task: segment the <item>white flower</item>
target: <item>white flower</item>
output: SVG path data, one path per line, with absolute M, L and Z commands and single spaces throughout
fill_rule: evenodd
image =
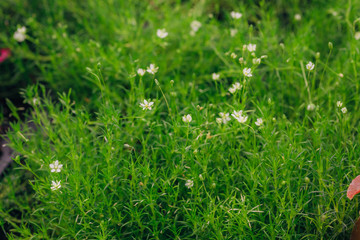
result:
M 62 163 L 61 165 L 57 159 L 56 161 L 50 164 L 49 165 L 50 169 L 51 167 L 51 172 L 61 172 L 61 168 L 63 167 Z
M 233 94 L 234 93 L 238 90 L 239 90 L 243 87 L 242 86 L 238 81 L 237 83 L 235 83 L 229 88 L 229 92 Z
M 263 125 L 263 121 L 262 118 L 257 118 L 257 122 L 256 120 L 255 125 L 259 126 Z
M 230 36 L 233 37 L 238 33 L 238 30 L 236 29 L 230 29 Z
M 35 105 L 39 104 L 40 103 L 39 99 L 35 98 L 32 99 L 32 104 Z
M 222 123 L 225 124 L 231 120 L 230 116 L 229 118 L 229 113 L 225 113 L 221 112 L 219 114 L 221 118 L 216 118 L 216 122 L 218 123 Z
M 241 123 L 245 123 L 246 122 L 248 117 L 244 114 L 243 116 L 243 112 L 242 110 L 238 111 L 236 111 L 234 110 L 233 114 L 231 114 L 237 121 Z
M 294 18 L 296 21 L 300 21 L 302 17 L 300 14 L 295 14 Z
M 316 107 L 313 103 L 309 103 L 311 104 L 308 104 L 307 109 L 308 111 L 312 111 L 315 110 L 315 106 Z
M 190 123 L 192 120 L 192 118 L 190 114 L 186 114 L 188 115 L 184 115 L 182 118 L 183 122 L 188 123 Z
M 242 14 L 238 12 L 232 11 L 230 14 L 233 19 L 240 19 L 242 16 Z
M 261 63 L 261 58 L 254 58 L 253 61 L 254 66 L 255 64 L 258 65 Z
M 166 29 L 158 29 L 157 32 L 157 36 L 160 38 L 166 38 L 168 36 L 168 32 L 166 32 Z
M 212 79 L 215 80 L 219 80 L 220 76 L 221 75 L 217 73 L 213 73 L 212 75 Z
M 341 101 L 337 101 L 337 107 L 340 107 L 338 108 L 342 107 L 343 103 Z
M 235 59 L 237 56 L 235 53 L 231 53 L 230 57 L 231 55 L 231 58 Z
M 255 52 L 256 50 L 256 44 L 251 44 L 251 43 L 247 45 L 247 48 L 249 52 Z
M 187 180 L 185 184 L 186 187 L 190 189 L 191 188 L 193 187 L 194 183 L 192 180 Z
M 155 64 L 150 64 L 150 65 L 147 69 L 146 71 L 149 73 L 154 75 L 157 71 L 158 71 L 159 67 L 155 67 Z
M 148 101 L 144 99 L 143 103 L 140 103 L 140 107 L 144 108 L 142 109 L 144 110 L 149 109 L 147 110 L 152 110 L 152 107 L 151 107 L 154 103 L 155 102 L 151 102 L 149 101 L 148 103 Z
M 239 82 L 237 82 L 233 84 L 233 87 L 237 89 L 238 90 L 239 90 L 243 87 L 242 86 Z
M 347 113 L 347 109 L 348 108 L 344 107 L 341 109 L 342 113 L 345 113 L 343 114 Z
M 232 87 L 229 88 L 229 92 L 233 94 L 235 93 L 237 89 L 236 88 L 232 86 Z
M 51 191 L 52 189 L 53 191 L 57 190 L 61 188 L 61 181 L 52 181 Z
M 249 68 L 244 68 L 243 70 L 243 74 L 247 77 L 252 77 L 251 69 Z
M 354 36 L 356 40 L 360 40 L 360 32 L 356 32 Z
M 144 76 L 144 75 L 146 72 L 146 70 L 141 68 L 140 67 L 137 71 L 138 75 L 140 76 Z
M 191 28 L 194 33 L 198 31 L 202 25 L 199 21 L 195 20 L 191 22 L 190 26 Z
M 310 60 L 306 66 L 306 69 L 310 71 L 312 71 L 313 70 L 315 66 L 314 63 L 313 64 Z
M 13 36 L 15 40 L 19 42 L 23 42 L 26 38 L 26 27 L 23 26 L 23 27 L 18 28 L 16 32 L 15 32 Z

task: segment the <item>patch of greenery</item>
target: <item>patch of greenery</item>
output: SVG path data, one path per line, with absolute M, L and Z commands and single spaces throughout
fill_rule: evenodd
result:
M 13 83 L 22 88 L 21 96 L 29 107 L 24 120 L 18 117 L 7 134 L 9 144 L 16 152 L 16 168 L 7 171 L 0 182 L 0 224 L 8 238 L 65 239 L 336 239 L 347 238 L 358 214 L 358 201 L 349 202 L 345 192 L 351 180 L 358 174 L 359 84 L 359 1 L 243 1 L 91 1 L 0 1 L 1 45 L 11 49 L 13 55 L 1 64 L 7 64 L 5 75 L 13 85 L 1 82 L 6 92 L 18 92 Z M 13 116 L 19 117 L 17 105 L 9 104 Z M 21 26 L 26 26 L 26 35 L 21 35 Z

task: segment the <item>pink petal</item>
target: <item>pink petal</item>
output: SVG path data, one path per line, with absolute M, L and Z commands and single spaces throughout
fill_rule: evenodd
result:
M 353 180 L 349 186 L 349 187 L 347 191 L 347 196 L 350 200 L 354 198 L 353 197 L 357 194 L 360 193 L 360 175 L 358 176 Z
M 2 49 L 0 49 L 0 63 L 6 60 L 11 54 L 11 53 L 10 49 L 4 48 Z

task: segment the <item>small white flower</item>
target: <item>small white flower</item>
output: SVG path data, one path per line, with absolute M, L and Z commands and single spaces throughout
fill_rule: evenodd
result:
M 238 33 L 238 30 L 236 29 L 230 29 L 230 36 L 233 37 Z
M 166 29 L 158 29 L 157 31 L 157 35 L 159 38 L 163 38 L 162 39 L 167 37 L 168 36 L 168 32 L 166 32 Z
M 343 78 L 344 77 L 343 73 L 340 73 L 337 75 L 341 78 Z
M 257 122 L 256 120 L 255 125 L 259 126 L 263 125 L 263 121 L 262 118 L 257 118 Z
M 360 40 L 360 32 L 356 32 L 354 36 L 356 40 Z
M 138 75 L 140 76 L 144 76 L 144 75 L 146 72 L 146 70 L 141 68 L 140 67 L 137 71 Z
M 243 74 L 247 77 L 252 77 L 251 69 L 249 68 L 244 68 L 243 70 Z
M 300 21 L 302 17 L 300 14 L 295 14 L 294 18 L 296 21 Z
M 255 65 L 259 65 L 261 62 L 261 58 L 254 58 L 253 61 L 254 66 Z
M 158 71 L 159 67 L 155 67 L 155 64 L 150 64 L 150 65 L 147 69 L 146 71 L 149 73 L 154 75 L 157 71 Z
M 244 64 L 244 60 L 243 57 L 240 57 L 239 59 L 239 63 L 242 64 Z
M 340 107 L 338 108 L 342 107 L 343 103 L 341 101 L 337 101 L 337 107 Z
M 190 114 L 186 114 L 188 115 L 184 115 L 182 118 L 183 122 L 188 123 L 190 123 L 192 120 L 192 118 Z
M 189 189 L 193 187 L 194 183 L 192 180 L 187 180 L 185 184 L 185 186 Z
M 51 191 L 52 189 L 53 191 L 57 190 L 61 188 L 61 181 L 52 181 Z
M 201 22 L 200 22 L 196 20 L 195 20 L 191 22 L 190 26 L 192 30 L 194 33 L 198 31 L 202 25 Z
M 251 44 L 251 43 L 247 45 L 247 48 L 249 52 L 255 52 L 256 50 L 256 44 Z
M 13 36 L 15 40 L 19 42 L 23 42 L 26 38 L 26 27 L 23 26 L 23 27 L 18 28 L 16 32 L 15 32 Z
M 62 163 L 61 165 L 57 159 L 56 161 L 50 164 L 49 165 L 50 169 L 51 167 L 51 172 L 59 172 L 57 173 L 61 172 L 61 168 L 63 167 Z
M 347 114 L 347 109 L 348 108 L 345 107 L 341 108 L 341 112 L 345 114 L 346 112 Z
M 219 113 L 220 117 L 221 118 L 216 118 L 217 123 L 221 123 L 225 124 L 231 120 L 230 116 L 229 118 L 229 113 L 225 113 L 221 112 Z
M 238 12 L 232 11 L 230 14 L 233 19 L 240 19 L 242 16 L 242 14 Z
M 311 104 L 308 104 L 307 109 L 308 111 L 312 111 L 315 110 L 315 106 L 316 107 L 313 103 L 309 103 Z
M 241 123 L 245 123 L 246 122 L 248 117 L 244 114 L 243 116 L 243 112 L 242 110 L 238 111 L 236 111 L 234 110 L 233 114 L 231 114 L 237 121 Z
M 233 94 L 234 93 L 238 90 L 239 90 L 243 87 L 242 86 L 238 81 L 237 83 L 235 83 L 229 88 L 229 92 Z
M 39 99 L 35 98 L 32 99 L 32 104 L 35 105 L 39 104 L 40 103 Z
M 243 87 L 242 86 L 239 82 L 237 82 L 233 84 L 233 87 L 237 89 L 238 90 L 239 90 Z
M 133 150 L 134 148 L 130 145 L 126 143 L 125 142 L 124 147 L 126 150 Z
M 312 64 L 311 60 L 310 62 L 308 62 L 307 66 L 306 64 L 306 69 L 310 71 L 312 71 L 313 70 L 315 66 L 313 62 Z
M 231 55 L 231 58 L 235 59 L 237 56 L 235 53 L 231 53 L 230 57 Z
M 144 108 L 142 109 L 144 110 L 149 109 L 147 110 L 152 110 L 152 107 L 151 107 L 154 103 L 155 102 L 151 102 L 149 101 L 148 103 L 148 101 L 144 99 L 143 103 L 140 103 L 140 107 Z
M 212 75 L 212 79 L 215 80 L 219 80 L 220 76 L 221 75 L 217 73 L 213 73 Z
M 232 86 L 233 87 L 231 87 L 228 89 L 231 94 L 234 94 L 235 93 L 237 89 L 236 88 Z

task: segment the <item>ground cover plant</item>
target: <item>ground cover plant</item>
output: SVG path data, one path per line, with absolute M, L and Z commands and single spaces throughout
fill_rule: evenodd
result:
M 360 4 L 359 0 L 337 1 L 168 1 L 74 1 L 6 0 L 0 2 L 1 94 L 2 108 L 1 123 L 10 126 L 4 134 L 14 152 L 14 164 L 0 177 L 0 223 L 4 237 L 11 239 L 332 239 L 347 239 L 360 210 L 357 196 L 350 202 L 345 193 L 349 185 L 359 173 L 359 90 Z

